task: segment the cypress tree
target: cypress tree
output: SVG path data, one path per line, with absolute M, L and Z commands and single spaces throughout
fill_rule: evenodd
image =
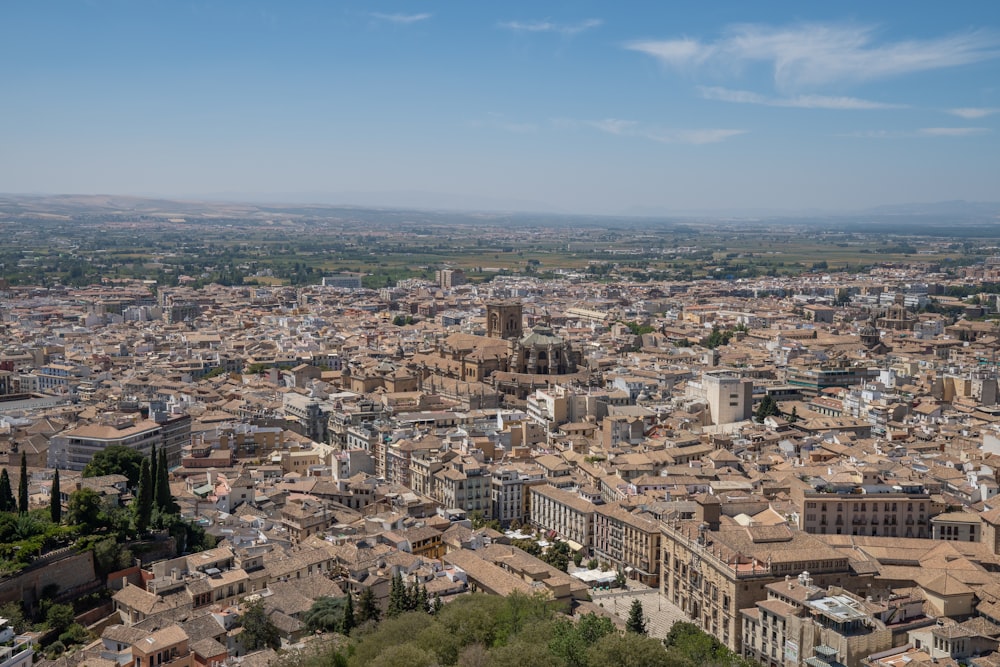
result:
M 400 574 L 396 573 L 392 578 L 390 588 L 389 604 L 387 614 L 390 618 L 396 616 L 406 611 L 407 599 L 406 590 Z
M 172 497 L 169 486 L 168 473 L 165 450 L 161 448 L 159 452 L 159 459 L 156 466 L 157 475 L 154 479 L 155 483 L 155 505 L 161 513 L 168 514 L 173 514 L 177 512 L 177 507 Z
M 150 464 L 148 459 L 143 459 L 141 466 L 138 492 L 135 502 L 135 519 L 137 532 L 141 534 L 146 532 L 150 522 L 153 506 L 153 490 L 152 481 L 150 477 Z
M 355 625 L 355 616 L 353 602 L 353 598 L 350 592 L 348 592 L 344 609 L 343 618 L 341 624 L 341 633 L 348 636 Z
M 643 609 L 641 602 L 638 598 L 634 598 L 630 610 L 629 616 L 626 625 L 627 632 L 643 635 L 647 634 L 645 615 Z
M 381 611 L 375 598 L 374 592 L 370 587 L 366 587 L 362 593 L 360 598 L 359 619 L 362 622 L 370 621 L 379 622 L 381 615 Z
M 11 512 L 16 510 L 16 502 L 14 498 L 7 468 L 5 467 L 0 474 L 0 511 L 5 512 Z
M 28 492 L 28 477 L 26 461 L 26 453 L 22 451 L 20 467 L 20 474 L 18 496 L 18 509 L 19 513 L 24 514 L 28 512 L 29 503 Z
M 151 451 L 149 456 L 150 464 L 150 475 L 154 485 L 154 502 L 155 500 L 155 491 L 158 478 L 158 460 L 155 442 L 151 447 Z M 154 503 L 154 507 L 158 507 L 158 504 Z
M 443 603 L 439 593 L 435 593 L 435 595 L 433 599 L 432 612 L 435 615 L 439 613 L 443 607 Z
M 415 611 L 419 609 L 418 605 L 419 603 L 419 584 L 415 581 L 409 586 L 405 588 L 405 611 Z
M 60 496 L 60 477 L 59 470 L 57 467 L 53 480 L 50 498 L 50 518 L 53 523 L 58 524 L 61 522 L 61 514 L 62 510 Z
M 416 591 L 416 610 L 426 613 L 430 613 L 431 611 L 430 601 L 426 587 L 419 584 L 418 583 Z

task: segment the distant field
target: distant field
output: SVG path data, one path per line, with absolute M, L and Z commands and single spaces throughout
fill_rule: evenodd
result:
M 432 279 L 439 268 L 462 268 L 472 282 L 489 280 L 498 273 L 549 276 L 558 269 L 585 272 L 595 279 L 682 280 L 705 277 L 738 278 L 845 269 L 856 271 L 886 263 L 959 265 L 1000 253 L 997 238 L 973 236 L 974 231 L 997 231 L 989 226 L 916 226 L 911 230 L 896 222 L 880 233 L 869 232 L 870 225 L 833 220 L 829 224 L 780 221 L 674 221 L 580 218 L 570 216 L 486 215 L 354 209 L 305 208 L 282 211 L 232 205 L 201 210 L 196 202 L 177 207 L 158 201 L 132 212 L 121 207 L 97 213 L 74 201 L 59 200 L 55 210 L 26 213 L 24 221 L 10 210 L 0 257 L 0 275 L 14 284 L 89 284 L 105 277 L 153 279 L 159 284 L 174 284 L 180 274 L 195 277 L 195 286 L 217 281 L 223 284 L 299 285 L 319 283 L 323 275 L 346 270 L 365 274 L 365 286 L 380 287 L 408 278 Z M 111 202 L 96 202 L 91 208 L 123 203 L 117 197 Z M 943 229 L 955 230 L 955 239 L 942 237 Z M 58 221 L 39 213 L 63 216 Z

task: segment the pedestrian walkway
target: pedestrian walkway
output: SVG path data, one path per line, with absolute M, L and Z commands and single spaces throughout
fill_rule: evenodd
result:
M 624 620 L 628 619 L 633 599 L 637 599 L 641 601 L 646 619 L 646 626 L 649 636 L 659 639 L 664 638 L 675 622 L 689 620 L 683 611 L 659 593 L 657 589 L 648 587 L 629 580 L 627 590 L 615 589 L 611 591 L 600 591 L 592 594 L 593 602 Z

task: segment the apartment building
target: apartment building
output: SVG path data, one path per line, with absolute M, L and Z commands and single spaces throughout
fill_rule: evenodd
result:
M 813 536 L 784 525 L 770 526 L 720 525 L 721 507 L 718 497 L 703 495 L 697 497 L 696 519 L 662 522 L 661 594 L 685 611 L 690 619 L 736 652 L 742 652 L 743 633 L 741 609 L 746 609 L 767 598 L 766 585 L 808 570 L 820 585 L 839 585 L 849 590 L 863 586 L 866 580 L 851 573 L 847 556 Z
M 147 456 L 154 446 L 165 451 L 168 465 L 179 465 L 181 461 L 181 447 L 190 443 L 191 435 L 191 417 L 186 415 L 158 423 L 150 420 L 139 420 L 127 415 L 119 415 L 97 424 L 88 424 L 67 430 L 52 437 L 49 443 L 48 464 L 50 468 L 60 468 L 64 470 L 83 470 L 96 453 L 114 445 L 119 445 L 133 449 Z
M 453 461 L 446 467 L 433 475 L 437 494 L 436 498 L 447 509 L 461 509 L 467 512 L 479 511 L 488 519 L 492 513 L 490 483 L 491 477 L 485 466 L 472 457 L 465 457 Z
M 818 651 L 848 667 L 860 667 L 865 657 L 893 648 L 893 633 L 883 620 L 883 615 L 899 623 L 910 614 L 922 616 L 920 605 L 911 605 L 890 613 L 881 604 L 871 603 L 838 587 L 823 588 L 815 585 L 810 574 L 805 572 L 767 586 L 767 599 L 757 602 L 754 607 L 741 610 L 743 625 L 743 655 L 767 667 L 797 667 L 803 663 L 810 664 L 809 657 Z
M 565 540 L 576 543 L 575 548 L 591 549 L 593 545 L 593 532 L 595 505 L 574 492 L 554 487 L 547 483 L 529 487 L 529 501 L 530 521 L 533 525 L 546 531 L 550 531 Z
M 637 580 L 649 586 L 659 587 L 661 535 L 659 522 L 647 516 L 633 514 L 617 505 L 595 505 L 594 512 L 593 539 L 593 553 L 595 557 L 609 563 L 616 569 L 620 568 L 628 578 Z
M 872 484 L 829 490 L 799 491 L 793 489 L 793 497 L 800 502 L 799 529 L 807 533 L 817 534 L 858 535 L 923 538 L 930 536 L 930 519 L 945 509 L 938 503 L 933 501 L 921 484 L 911 484 L 890 486 Z
M 546 483 L 544 473 L 541 469 L 526 470 L 516 467 L 502 467 L 494 470 L 490 482 L 491 516 L 500 522 L 501 526 L 506 529 L 515 521 L 524 522 L 528 515 L 528 494 L 526 489 L 533 485 Z

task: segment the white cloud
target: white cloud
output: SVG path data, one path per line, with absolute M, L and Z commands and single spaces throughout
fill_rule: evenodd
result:
M 859 131 L 841 134 L 836 136 L 852 138 L 879 139 L 922 138 L 951 137 L 964 137 L 991 133 L 992 129 L 980 127 L 933 127 L 931 128 L 921 128 L 915 131 L 877 130 Z
M 954 108 L 948 110 L 948 113 L 967 119 L 977 119 L 989 116 L 1000 112 L 1000 108 Z
M 391 14 L 381 13 L 370 13 L 373 18 L 383 21 L 400 24 L 411 24 L 431 18 L 433 14 L 427 13 L 408 14 L 396 13 Z
M 601 19 L 587 19 L 576 23 L 568 24 L 560 24 L 545 20 L 531 21 L 513 21 L 501 22 L 497 25 L 502 28 L 519 32 L 553 32 L 569 36 L 575 35 L 590 29 L 598 27 L 604 23 Z
M 780 107 L 845 110 L 868 110 L 901 108 L 902 105 L 889 104 L 851 97 L 814 95 L 801 95 L 790 97 L 771 97 L 750 91 L 734 90 L 721 87 L 710 87 L 700 86 L 699 90 L 703 98 L 719 101 Z
M 919 136 L 938 137 L 960 137 L 978 135 L 991 132 L 990 128 L 978 127 L 932 127 L 928 128 L 921 128 L 918 132 Z
M 717 143 L 738 135 L 745 134 L 747 130 L 737 129 L 714 128 L 694 129 L 672 129 L 643 124 L 637 121 L 612 118 L 597 120 L 579 121 L 564 119 L 559 119 L 553 122 L 558 126 L 565 127 L 589 127 L 615 136 L 636 137 L 663 143 L 700 144 Z
M 835 136 L 850 138 L 858 138 L 879 139 L 900 138 L 906 136 L 905 133 L 897 132 L 892 132 L 885 130 L 869 130 L 867 131 L 858 131 L 839 134 Z
M 675 131 L 658 140 L 670 142 L 686 143 L 691 144 L 700 144 L 717 143 L 739 135 L 745 134 L 747 130 L 733 129 L 696 129 L 694 130 L 681 130 Z
M 635 41 L 626 45 L 627 49 L 642 52 L 655 57 L 667 64 L 679 67 L 702 62 L 711 55 L 712 49 L 695 40 L 687 39 L 656 41 Z
M 617 135 L 632 134 L 637 128 L 639 124 L 635 121 L 610 118 L 596 121 L 589 121 L 587 124 L 595 128 L 608 133 Z
M 665 40 L 643 40 L 626 43 L 625 48 L 647 54 L 670 66 L 686 69 L 709 65 L 732 70 L 753 62 L 770 63 L 776 84 L 781 88 L 877 80 L 910 73 L 970 64 L 1000 56 L 1000 35 L 993 31 L 975 30 L 937 38 L 878 43 L 874 26 L 807 23 L 784 28 L 755 24 L 730 25 L 719 39 L 709 42 L 688 38 Z

